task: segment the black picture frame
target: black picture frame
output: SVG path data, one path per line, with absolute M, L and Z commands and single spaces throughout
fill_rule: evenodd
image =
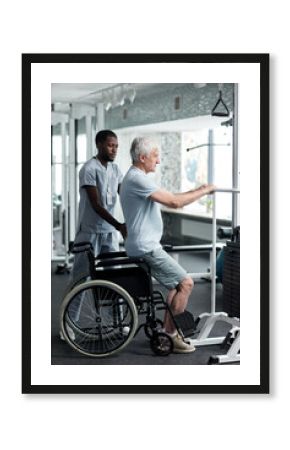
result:
M 231 53 L 227 54 L 47 54 L 38 54 L 22 54 L 22 393 L 67 393 L 86 394 L 90 393 L 99 394 L 248 394 L 269 393 L 269 62 L 270 58 L 269 54 L 235 54 Z M 123 64 L 136 63 L 142 64 L 155 63 L 186 63 L 191 64 L 200 63 L 209 64 L 234 63 L 257 64 L 260 69 L 260 236 L 260 376 L 260 384 L 250 385 L 214 385 L 134 385 L 44 385 L 32 384 L 31 361 L 31 213 L 31 141 L 32 137 L 31 128 L 31 68 L 34 63 L 46 64 L 51 63 L 67 64 L 72 63 L 113 63 Z

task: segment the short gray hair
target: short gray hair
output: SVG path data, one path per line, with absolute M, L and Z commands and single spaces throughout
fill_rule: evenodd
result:
M 130 152 L 133 164 L 134 163 L 139 162 L 139 159 L 140 155 L 146 155 L 148 156 L 152 150 L 158 148 L 158 145 L 154 141 L 149 138 L 145 137 L 136 137 L 133 141 L 131 145 Z

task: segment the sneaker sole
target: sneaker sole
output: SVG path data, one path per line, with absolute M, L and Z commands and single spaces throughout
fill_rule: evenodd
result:
M 173 353 L 190 353 L 195 351 L 196 350 L 195 346 L 194 348 L 186 349 L 173 349 Z

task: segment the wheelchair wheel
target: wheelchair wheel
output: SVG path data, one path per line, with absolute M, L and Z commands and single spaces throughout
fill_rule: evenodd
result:
M 144 325 L 144 331 L 146 336 L 150 339 L 151 339 L 154 334 L 154 332 L 158 331 L 158 329 L 162 329 L 163 325 L 163 321 L 159 319 L 151 319 L 149 322 Z
M 173 342 L 170 336 L 167 334 L 163 332 L 156 332 L 158 333 L 154 333 L 150 341 L 150 345 L 153 352 L 159 356 L 166 356 L 173 352 Z
M 91 279 L 92 278 L 88 275 L 84 275 L 79 278 L 80 279 L 75 280 L 70 284 L 67 286 L 63 297 L 65 298 L 68 294 L 70 292 L 77 286 L 87 281 L 90 281 Z
M 121 287 L 116 284 L 106 280 L 90 280 L 76 286 L 67 294 L 62 303 L 60 317 L 61 322 L 60 326 L 66 340 L 72 348 L 87 356 L 100 357 L 111 355 L 120 351 L 131 341 L 134 336 L 138 323 L 138 316 L 135 304 L 131 296 Z

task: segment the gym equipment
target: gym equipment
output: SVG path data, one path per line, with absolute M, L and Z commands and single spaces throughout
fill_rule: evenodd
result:
M 199 331 L 199 335 L 194 341 L 195 346 L 210 345 L 222 344 L 225 340 L 225 336 L 217 337 L 210 337 L 210 333 L 218 321 L 226 322 L 232 326 L 232 329 L 239 329 L 240 323 L 239 318 L 235 317 L 231 317 L 225 312 L 216 312 L 216 232 L 216 193 L 232 193 L 232 195 L 237 195 L 240 191 L 237 189 L 217 189 L 212 195 L 213 199 L 212 210 L 212 247 L 211 270 L 210 274 L 211 278 L 211 309 L 210 313 L 202 313 L 197 319 L 196 324 L 205 319 L 205 320 Z M 209 364 L 218 363 L 231 363 L 240 361 L 239 346 L 240 333 L 237 333 L 236 340 L 232 343 L 231 347 L 226 355 L 221 355 L 209 358 Z
M 224 249 L 222 249 L 220 253 L 218 255 L 216 262 L 216 270 L 217 280 L 222 283 L 223 282 L 223 278 L 224 260 Z
M 217 256 L 216 265 L 216 273 L 218 281 L 223 282 L 223 278 L 225 254 L 225 249 L 224 246 Z M 228 239 L 233 240 L 235 236 L 235 230 L 240 227 L 237 227 L 234 231 L 234 235 L 231 227 L 220 227 L 217 231 L 217 237 L 220 239 Z M 224 311 L 228 312 L 227 310 Z M 239 267 L 238 270 L 239 272 Z
M 223 250 L 224 255 L 223 274 L 223 309 L 228 315 L 230 317 L 240 318 L 240 227 L 236 227 L 232 233 L 231 238 L 227 243 Z M 227 355 L 213 356 L 209 359 L 209 364 L 226 363 L 239 360 L 240 344 L 240 328 L 237 326 L 233 326 L 225 338 L 222 344 L 222 348 L 228 348 Z
M 239 226 L 234 231 L 231 241 L 228 241 L 224 249 L 224 259 L 223 282 L 223 307 L 224 311 L 228 313 L 229 316 L 236 317 L 240 317 L 240 235 Z
M 73 241 L 70 241 L 69 244 L 68 250 L 66 253 L 65 257 L 65 261 L 62 263 L 57 264 L 56 271 L 55 269 L 55 274 L 61 274 L 70 273 L 72 268 L 72 261 L 70 261 L 70 256 L 73 246 Z
M 219 97 L 216 103 L 211 112 L 212 117 L 213 116 L 222 117 L 228 117 L 230 114 L 229 110 L 222 98 L 222 92 L 223 91 L 219 90 Z M 220 111 L 219 108 L 222 107 L 222 108 Z
M 196 346 L 201 345 L 224 344 L 225 340 L 230 343 L 230 347 L 226 355 L 220 355 L 209 358 L 209 364 L 219 364 L 236 362 L 240 362 L 240 322 L 239 318 L 231 317 L 225 312 L 216 313 L 215 309 L 216 303 L 215 299 L 216 293 L 216 253 L 215 249 L 216 245 L 216 194 L 219 192 L 227 192 L 232 193 L 232 229 L 235 230 L 238 224 L 238 196 L 239 192 L 238 187 L 239 160 L 238 155 L 238 84 L 234 83 L 233 108 L 233 114 L 232 121 L 226 124 L 233 127 L 233 149 L 232 172 L 232 189 L 217 189 L 213 195 L 213 209 L 212 222 L 213 226 L 212 233 L 212 240 L 213 248 L 211 262 L 211 309 L 210 313 L 204 313 L 196 320 L 201 320 L 205 317 L 205 321 L 195 342 Z M 222 337 L 212 338 L 210 334 L 213 328 L 218 321 L 223 321 L 231 325 L 230 334 L 235 336 L 229 341 Z M 217 115 L 216 109 L 219 103 L 225 107 L 225 116 L 228 116 L 228 109 L 222 99 L 221 91 L 220 89 L 218 101 L 212 111 L 212 115 Z
M 220 239 L 231 239 L 232 235 L 233 232 L 232 227 L 221 227 L 217 229 L 217 237 Z
M 95 259 L 92 246 L 90 242 L 82 242 L 74 245 L 74 252 L 86 252 L 89 264 L 89 271 L 82 276 L 71 288 L 65 296 L 61 306 L 60 317 L 60 328 L 66 341 L 75 350 L 86 356 L 103 357 L 117 353 L 127 346 L 136 334 L 143 328 L 146 336 L 150 339 L 150 347 L 156 355 L 168 356 L 173 351 L 173 342 L 170 336 L 162 331 L 162 322 L 157 316 L 157 311 L 162 310 L 168 311 L 179 333 L 183 337 L 196 333 L 195 320 L 191 313 L 187 311 L 176 316 L 173 315 L 161 292 L 153 290 L 150 268 L 141 258 L 129 258 L 125 252 L 114 252 L 100 255 Z M 145 321 L 139 325 L 137 318 L 145 314 Z

